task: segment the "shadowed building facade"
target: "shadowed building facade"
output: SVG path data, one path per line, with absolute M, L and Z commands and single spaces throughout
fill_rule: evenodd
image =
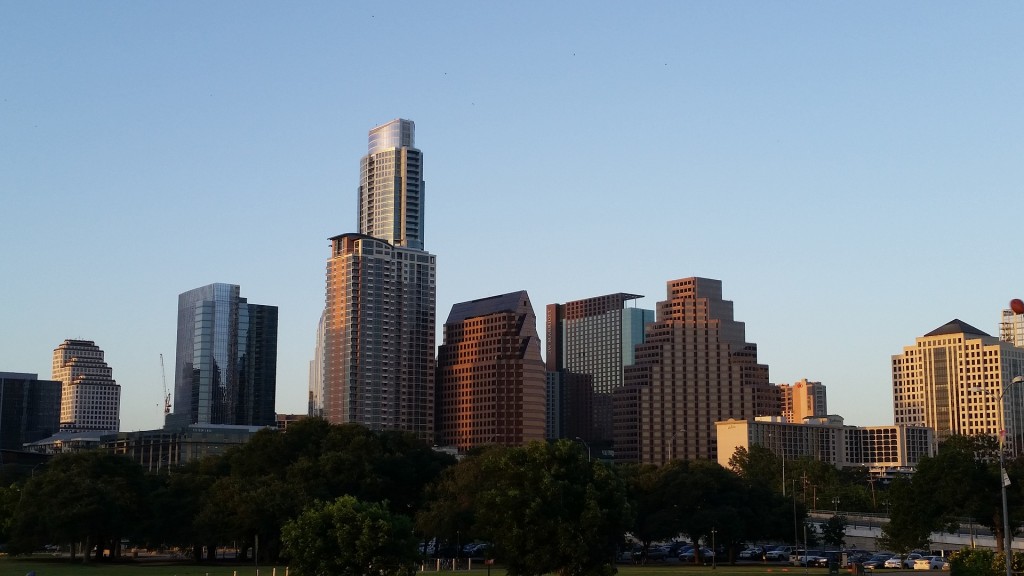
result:
M 610 453 L 613 442 L 612 393 L 623 384 L 624 367 L 633 362 L 634 347 L 644 341 L 644 324 L 654 321 L 654 311 L 625 305 L 642 297 L 634 294 L 616 293 L 559 304 L 548 304 L 546 311 L 546 370 L 557 373 L 556 382 L 560 385 L 551 390 L 560 400 L 560 420 L 563 424 L 560 438 L 582 438 L 598 453 Z M 591 388 L 589 393 L 580 384 L 588 382 Z
M 535 315 L 526 291 L 512 293 L 455 304 L 444 326 L 444 342 L 439 348 L 437 417 L 439 445 L 456 447 L 460 453 L 485 444 L 521 445 L 536 440 L 543 440 L 545 435 L 545 375 Z
M 647 325 L 645 343 L 636 346 L 634 364 L 625 368 L 625 383 L 614 394 L 615 461 L 662 464 L 672 459 L 717 459 L 715 423 L 732 418 L 743 419 L 778 414 L 777 392 L 768 384 L 768 366 L 757 363 L 757 344 L 745 342 L 745 325 L 733 319 L 733 302 L 722 299 L 722 283 L 718 280 L 692 277 L 668 282 L 668 299 L 657 303 L 657 321 Z
M 435 256 L 424 251 L 424 183 L 422 171 L 422 153 L 414 146 L 414 122 L 398 119 L 370 130 L 368 153 L 360 162 L 358 233 L 347 233 L 330 238 L 331 254 L 327 264 L 326 301 L 322 331 L 323 380 L 319 399 L 313 398 L 315 412 L 321 405 L 324 418 L 333 423 L 358 423 L 374 430 L 398 430 L 411 432 L 423 440 L 434 441 L 435 313 Z
M 0 450 L 23 451 L 23 444 L 36 441 L 56 434 L 59 430 L 62 388 L 62 382 L 54 380 L 39 380 L 37 374 L 0 372 Z

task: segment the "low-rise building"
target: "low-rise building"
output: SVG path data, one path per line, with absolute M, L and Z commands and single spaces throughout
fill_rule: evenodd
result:
M 718 462 L 726 468 L 738 448 L 749 449 L 754 444 L 760 445 L 786 460 L 808 457 L 834 465 L 838 468 L 866 467 L 876 476 L 887 476 L 912 469 L 925 456 L 934 456 L 936 449 L 935 432 L 929 427 L 901 425 L 862 427 L 845 425 L 842 416 L 831 416 L 806 418 L 803 423 L 791 423 L 780 417 L 769 417 L 746 420 L 731 420 L 716 422 L 717 439 L 719 448 Z

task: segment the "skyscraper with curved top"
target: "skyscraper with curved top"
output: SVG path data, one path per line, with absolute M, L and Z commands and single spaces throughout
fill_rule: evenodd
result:
M 424 250 L 423 210 L 424 206 L 424 182 L 422 176 L 422 153 L 414 145 L 415 123 L 409 120 L 396 119 L 371 130 L 369 136 L 368 154 L 362 158 L 360 166 L 359 209 L 359 232 L 386 241 L 394 246 Z
M 435 256 L 424 251 L 422 152 L 414 147 L 414 122 L 400 118 L 370 130 L 368 154 L 361 159 L 357 233 L 340 234 L 331 238 L 331 254 L 327 263 L 325 312 L 324 317 L 322 406 L 311 405 L 310 413 L 322 413 L 331 423 L 358 423 L 375 430 L 403 430 L 430 441 L 434 438 Z

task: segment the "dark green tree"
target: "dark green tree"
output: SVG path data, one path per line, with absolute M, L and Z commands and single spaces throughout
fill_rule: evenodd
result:
M 428 489 L 426 503 L 416 516 L 415 524 L 417 531 L 425 541 L 436 538 L 443 542 L 457 542 L 459 534 L 471 538 L 476 536 L 473 531 L 476 525 L 476 512 L 478 488 L 486 484 L 489 480 L 483 476 L 482 466 L 483 460 L 482 455 L 487 450 L 482 450 L 464 460 L 457 465 L 445 469 Z M 487 449 L 504 450 L 494 446 Z
M 615 572 L 615 551 L 630 521 L 625 487 L 621 479 L 606 465 L 589 461 L 576 444 L 565 440 L 550 444 L 536 442 L 524 447 L 490 450 L 481 455 L 480 472 L 483 483 L 477 487 L 475 499 L 476 533 L 494 543 L 495 556 L 504 562 L 511 576 L 537 576 L 553 572 L 561 576 L 590 576 L 609 575 Z
M 343 496 L 330 503 L 316 501 L 295 519 L 286 523 L 282 530 L 284 551 L 297 576 L 410 576 L 416 572 L 417 550 L 411 522 L 407 517 L 391 514 L 387 502 L 373 503 L 362 502 L 351 496 Z
M 832 515 L 822 526 L 822 531 L 821 535 L 823 540 L 826 545 L 836 547 L 842 547 L 845 543 L 845 532 L 847 525 L 847 518 L 842 515 Z
M 999 466 L 999 447 L 995 439 L 987 436 L 966 436 L 956 435 L 944 440 L 935 456 L 922 458 L 909 484 L 896 483 L 889 489 L 888 500 L 891 504 L 889 525 L 884 528 L 884 534 L 893 549 L 903 551 L 921 547 L 932 531 L 951 531 L 957 529 L 960 517 L 969 517 L 992 530 L 996 538 L 997 550 L 1002 551 L 1003 529 Z M 1013 515 L 1019 511 L 1020 495 L 1010 489 L 1011 526 L 1015 521 Z M 1008 467 L 1011 472 L 1015 472 L 1013 465 Z
M 935 507 L 926 499 L 921 498 L 920 486 L 915 487 L 908 478 L 896 478 L 888 489 L 891 505 L 888 522 L 882 528 L 882 534 L 878 541 L 881 547 L 901 553 L 905 553 L 915 549 L 928 548 L 931 534 L 939 524 Z
M 104 549 L 111 550 L 111 557 L 117 556 L 121 537 L 137 537 L 146 511 L 144 497 L 146 484 L 142 467 L 125 457 L 97 451 L 58 455 L 43 471 L 30 478 L 20 496 L 11 528 L 12 538 L 9 549 L 16 553 L 30 552 L 43 544 L 82 544 L 88 561 L 88 551 L 95 546 L 97 559 L 102 558 Z
M 666 471 L 671 469 L 677 460 L 661 467 L 650 465 L 622 465 L 616 469 L 625 482 L 633 519 L 629 531 L 641 544 L 641 561 L 645 563 L 651 542 L 672 538 L 679 534 L 679 507 L 669 484 L 666 480 Z
M 5 542 L 9 541 L 12 535 L 12 529 L 13 521 L 22 492 L 22 487 L 13 483 L 7 486 L 0 486 L 0 542 Z
M 723 467 L 716 462 L 707 460 L 673 462 L 666 465 L 666 481 L 676 500 L 679 513 L 678 532 L 688 535 L 697 550 L 702 543 L 709 545 L 713 542 L 734 549 L 736 544 L 744 540 L 748 531 L 744 518 L 749 514 L 750 501 L 746 485 L 736 473 Z M 695 561 L 703 561 L 701 557 L 695 556 Z

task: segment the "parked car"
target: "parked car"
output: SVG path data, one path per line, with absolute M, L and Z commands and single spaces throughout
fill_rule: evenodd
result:
M 884 568 L 884 563 L 894 555 L 887 553 L 880 553 L 872 556 L 863 563 L 863 567 L 868 570 L 872 570 Z
M 857 551 L 849 552 L 848 550 L 847 561 L 847 567 L 852 566 L 855 564 L 862 564 L 871 558 L 872 554 L 868 552 Z
M 949 563 L 943 558 L 939 556 L 924 556 L 915 560 L 913 566 L 913 570 L 949 570 Z
M 651 545 L 648 549 L 645 557 L 642 547 L 637 547 L 632 554 L 632 559 L 634 563 L 656 562 L 662 562 L 667 561 L 668 555 L 668 549 L 664 547 L 653 545 Z
M 824 557 L 823 554 L 814 551 L 796 550 L 789 558 L 789 563 L 793 566 L 814 566 L 818 562 L 820 558 Z
M 711 549 L 701 547 L 700 550 L 700 558 L 703 563 L 708 564 L 713 560 L 715 554 Z M 678 557 L 680 562 L 689 563 L 695 563 L 695 549 L 691 549 L 681 553 Z
M 841 556 L 841 553 L 837 551 L 825 551 L 821 552 L 815 553 L 816 557 L 815 561 L 809 565 L 820 567 L 829 567 L 830 563 L 835 562 L 838 567 Z
M 755 559 L 760 560 L 764 552 L 764 548 L 760 546 L 756 546 L 747 548 L 738 553 L 738 557 L 741 559 Z
M 904 567 L 904 561 L 902 556 L 896 555 L 898 556 L 893 556 L 883 562 L 883 568 L 890 569 L 898 569 Z
M 905 556 L 897 555 L 892 557 L 885 561 L 884 568 L 901 569 L 903 568 L 910 569 L 914 567 L 914 561 L 922 556 L 918 553 L 912 553 Z
M 765 552 L 765 559 L 776 561 L 783 560 L 787 560 L 794 550 L 793 546 L 782 545 L 773 548 Z

